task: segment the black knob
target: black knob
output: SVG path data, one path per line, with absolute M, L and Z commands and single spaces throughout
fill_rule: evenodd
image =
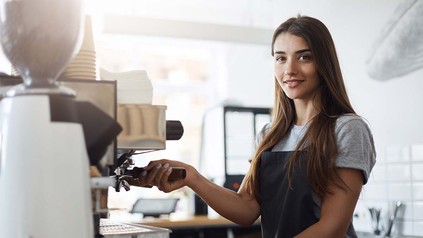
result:
M 172 120 L 167 120 L 166 123 L 166 140 L 179 140 L 182 136 L 184 132 L 184 129 L 181 122 L 180 121 Z

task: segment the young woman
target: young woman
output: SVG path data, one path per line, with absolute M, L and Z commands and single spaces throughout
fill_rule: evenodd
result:
M 275 89 L 275 98 L 272 122 L 265 126 L 257 138 L 258 145 L 249 170 L 238 192 L 223 188 L 207 180 L 192 166 L 176 161 L 166 160 L 152 161 L 145 169 L 150 172 L 142 175 L 138 182 L 138 186 L 156 186 L 164 192 L 169 192 L 187 185 L 218 213 L 230 220 L 244 226 L 250 225 L 261 216 L 263 238 L 284 237 L 311 237 L 316 238 L 357 237 L 352 224 L 352 216 L 363 185 L 366 183 L 375 161 L 375 152 L 372 134 L 364 120 L 355 113 L 349 101 L 343 80 L 333 40 L 326 26 L 317 19 L 305 16 L 287 19 L 275 30 L 272 43 L 272 55 L 274 59 Z M 185 179 L 172 182 L 167 181 L 172 167 L 183 167 L 188 171 Z

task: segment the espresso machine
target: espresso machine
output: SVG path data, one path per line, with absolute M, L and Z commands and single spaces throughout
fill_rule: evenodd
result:
M 91 201 L 87 201 L 91 206 L 80 206 L 90 213 L 92 211 L 93 221 L 85 220 L 86 224 L 92 223 L 93 229 L 93 237 L 127 237 L 129 231 L 135 238 L 137 233 L 143 238 L 147 232 L 154 237 L 167 237 L 170 231 L 166 229 L 154 227 L 149 227 L 133 224 L 124 224 L 108 219 L 108 211 L 107 202 L 108 192 L 110 187 L 123 192 L 129 190 L 131 186 L 131 181 L 135 181 L 143 169 L 134 165 L 133 155 L 166 149 L 166 141 L 180 139 L 184 132 L 181 122 L 173 120 L 166 120 L 166 106 L 162 105 L 127 103 L 117 103 L 117 89 L 115 81 L 97 80 L 78 80 L 59 77 L 57 84 L 76 91 L 76 95 L 74 99 L 77 104 L 92 104 L 102 112 L 100 116 L 104 113 L 110 117 L 117 120 L 122 130 L 116 139 L 109 141 L 112 137 L 109 132 L 108 142 L 98 142 L 96 146 L 86 144 L 87 150 L 92 152 L 89 155 Z M 0 91 L 4 89 L 19 85 L 23 82 L 21 77 L 0 75 Z M 185 177 L 185 171 L 175 167 L 169 179 L 179 179 Z M 98 115 L 88 114 L 90 118 L 95 118 L 95 123 L 107 124 L 107 121 L 101 121 L 97 119 Z M 87 124 L 83 126 L 84 131 L 90 132 L 95 126 Z M 79 167 L 68 167 L 65 164 L 63 169 L 81 170 Z M 101 153 L 92 149 L 102 144 Z M 68 223 L 68 217 L 62 216 L 61 222 Z M 85 172 L 87 164 L 81 164 Z M 4 197 L 4 202 L 11 202 L 12 197 L 6 201 Z M 66 194 L 70 197 L 79 194 Z M 51 207 L 62 212 L 61 208 Z M 66 186 L 58 182 L 57 186 Z M 96 109 L 89 106 L 90 111 Z M 29 182 L 27 186 L 33 186 Z M 2 99 L 7 101 L 8 97 Z
M 166 106 L 116 103 L 116 84 L 112 82 L 61 79 L 61 74 L 81 46 L 84 18 L 82 2 L 78 0 L 0 0 L 0 40 L 4 53 L 21 77 L 5 80 L 10 88 L 0 96 L 0 169 L 0 237 L 33 238 L 75 238 L 106 237 L 111 234 L 108 228 L 125 227 L 112 223 L 100 224 L 100 219 L 107 216 L 107 189 L 112 186 L 119 192 L 121 188 L 130 189 L 130 181 L 137 178 L 141 169 L 133 166 L 132 155 L 139 153 L 165 149 L 166 140 L 177 140 L 183 135 L 183 127 L 179 121 L 167 121 L 165 115 Z M 178 173 L 173 179 L 183 178 L 184 172 L 175 168 Z M 105 96 L 100 103 L 93 95 Z M 101 107 L 105 100 L 108 106 L 110 110 Z M 139 231 L 150 231 L 143 226 Z M 121 230 L 118 234 L 125 234 L 126 230 Z M 131 227 L 132 235 L 135 230 Z
M 134 238 L 138 234 L 150 233 L 152 237 L 168 237 L 170 231 L 166 229 L 154 227 L 147 227 L 137 224 L 126 224 L 118 223 L 108 218 L 107 197 L 107 191 L 111 186 L 117 192 L 124 192 L 130 190 L 132 185 L 137 185 L 137 180 L 144 168 L 134 166 L 133 156 L 139 154 L 143 154 L 166 149 L 166 141 L 171 140 L 179 140 L 184 133 L 184 129 L 180 121 L 166 119 L 166 106 L 127 101 L 124 103 L 114 99 L 116 105 L 114 111 L 117 122 L 122 126 L 122 131 L 118 136 L 113 146 L 115 153 L 112 157 L 106 158 L 106 162 L 101 176 L 92 178 L 94 225 L 95 227 L 96 237 L 106 237 L 111 234 L 114 237 L 125 234 L 130 229 Z M 180 168 L 174 168 L 168 180 L 175 180 L 185 178 L 185 170 Z M 116 94 L 109 94 L 118 96 L 122 91 L 117 90 Z M 101 80 L 100 82 L 107 82 L 107 80 Z
M 81 31 L 83 24 L 83 5 L 81 1 L 73 0 L 50 1 L 46 0 L 2 0 L 0 4 L 0 39 L 4 53 L 22 77 L 23 83 L 14 86 L 5 93 L 0 103 L 0 189 L 3 193 L 0 197 L 0 237 L 33 238 L 41 237 L 46 238 L 69 237 L 92 238 L 94 234 L 89 166 L 102 158 L 108 145 L 113 141 L 122 129 L 114 119 L 89 102 L 75 101 L 76 92 L 70 88 L 58 84 L 56 80 L 76 52 L 81 43 Z

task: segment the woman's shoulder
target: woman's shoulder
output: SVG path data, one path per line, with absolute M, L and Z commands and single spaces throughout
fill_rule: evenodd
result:
M 349 114 L 344 114 L 338 117 L 338 118 L 336 122 L 336 127 L 335 127 L 337 132 L 344 129 L 360 129 L 360 128 L 364 129 L 369 130 L 369 126 L 367 121 L 361 116 L 356 114 L 348 113 Z
M 358 141 L 356 140 L 367 141 L 372 145 L 374 144 L 373 139 L 373 135 L 369 124 L 367 120 L 361 116 L 356 114 L 344 114 L 337 119 L 335 128 L 335 132 L 337 137 L 339 141 L 346 141 L 351 140 Z

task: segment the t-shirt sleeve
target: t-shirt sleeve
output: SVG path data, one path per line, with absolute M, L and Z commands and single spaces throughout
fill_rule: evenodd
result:
M 340 122 L 337 126 L 337 131 L 338 157 L 336 163 L 337 167 L 359 169 L 363 174 L 363 184 L 366 184 L 369 178 L 372 169 L 375 163 L 375 158 L 376 154 L 372 134 L 367 124 L 359 117 L 352 117 L 354 118 L 349 120 Z

